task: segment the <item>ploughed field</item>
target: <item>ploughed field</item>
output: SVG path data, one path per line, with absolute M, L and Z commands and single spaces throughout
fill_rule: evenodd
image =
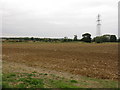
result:
M 3 43 L 2 46 L 2 52 L 3 68 L 3 72 L 7 72 L 8 69 L 12 70 L 11 71 L 11 72 L 18 71 L 21 69 L 27 68 L 22 66 L 19 70 L 17 67 L 17 65 L 14 65 L 14 63 L 17 63 L 20 65 L 24 65 L 30 67 L 40 69 L 45 69 L 49 71 L 53 71 L 52 70 L 59 72 L 67 72 L 72 74 L 90 77 L 104 79 L 117 79 L 118 73 L 118 44 L 116 43 L 105 43 L 101 44 L 89 43 L 76 43 L 78 42 L 70 43 L 42 43 L 36 42 L 32 43 Z M 13 63 L 12 65 L 13 65 L 14 69 L 10 69 L 10 66 L 4 66 L 9 63 Z M 6 64 L 3 62 L 7 62 Z

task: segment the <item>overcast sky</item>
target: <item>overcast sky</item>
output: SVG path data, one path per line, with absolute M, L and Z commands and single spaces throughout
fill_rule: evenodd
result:
M 78 35 L 78 37 L 81 37 L 82 34 L 86 32 L 91 33 L 93 37 L 94 36 L 96 35 L 96 27 L 97 21 L 96 23 L 98 12 L 101 16 L 102 22 L 101 21 L 102 25 L 101 33 L 104 34 L 118 34 L 118 1 L 120 0 L 2 0 L 0 4 L 2 4 L 0 8 L 0 16 L 2 13 L 2 22 L 0 22 L 0 28 L 2 23 L 2 32 L 3 36 L 28 36 L 47 37 L 62 37 L 66 36 L 70 38 L 73 38 L 74 35 Z

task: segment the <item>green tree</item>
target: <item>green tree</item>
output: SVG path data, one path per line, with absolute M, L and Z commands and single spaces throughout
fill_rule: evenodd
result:
M 31 37 L 32 42 L 34 39 L 34 37 Z
M 106 42 L 110 42 L 110 36 L 112 35 L 107 34 L 106 35 L 95 37 L 94 40 L 96 43 L 101 43 Z
M 97 36 L 99 37 L 95 37 L 94 40 L 96 43 L 102 43 L 103 41 L 101 36 Z
M 82 37 L 81 41 L 88 42 L 90 43 L 91 41 L 91 34 L 87 33 L 86 33 L 82 35 L 83 39 Z
M 64 37 L 63 40 L 63 42 L 67 42 L 68 41 L 68 37 Z
M 116 42 L 117 41 L 117 37 L 115 35 L 111 35 L 110 38 L 110 42 Z
M 77 39 L 77 35 L 74 35 L 74 41 L 75 41 L 79 40 Z
M 107 34 L 105 35 L 103 35 L 102 38 L 103 42 L 110 42 L 110 36 L 112 35 Z

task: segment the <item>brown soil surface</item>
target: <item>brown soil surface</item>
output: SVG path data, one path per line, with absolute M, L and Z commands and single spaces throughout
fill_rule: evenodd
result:
M 22 65 L 21 69 L 27 68 L 23 66 L 26 66 L 39 69 L 44 69 L 49 71 L 66 72 L 73 74 L 85 76 L 90 77 L 105 79 L 117 79 L 118 73 L 118 44 L 116 43 L 111 43 L 97 44 L 91 43 L 93 44 L 81 43 L 3 43 L 2 48 L 2 52 L 3 68 L 3 72 L 6 72 L 7 69 L 5 68 L 9 68 L 10 69 L 10 66 L 6 66 L 6 63 L 12 63 L 12 67 L 13 65 L 14 67 L 14 70 L 11 69 L 11 72 L 16 71 L 15 68 L 16 68 L 19 73 L 19 70 L 16 65 L 14 65 L 14 63 L 18 63 Z

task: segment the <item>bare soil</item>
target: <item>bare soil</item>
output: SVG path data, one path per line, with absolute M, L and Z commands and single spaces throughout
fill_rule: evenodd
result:
M 98 78 L 103 79 L 115 79 L 115 81 L 118 77 L 118 44 L 116 43 L 106 43 L 100 44 L 90 43 L 92 44 L 86 43 L 39 43 L 33 42 L 35 43 L 3 43 L 2 48 L 2 52 L 3 68 L 3 72 L 12 72 L 16 71 L 21 72 L 20 70 L 27 68 L 25 67 L 30 67 L 36 69 L 43 69 L 47 71 L 48 72 L 54 71 L 59 72 L 64 72 L 72 74 L 85 76 L 90 77 Z M 18 65 L 15 64 L 18 63 Z

